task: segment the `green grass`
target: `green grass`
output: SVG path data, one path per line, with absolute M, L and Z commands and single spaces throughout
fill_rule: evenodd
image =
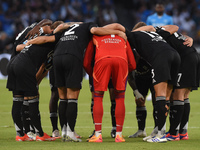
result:
M 127 137 L 137 131 L 137 124 L 135 114 L 135 104 L 134 99 L 131 88 L 128 85 L 125 99 L 126 109 L 126 114 L 123 131 L 126 141 L 125 143 L 115 143 L 113 138 L 110 137 L 111 124 L 110 111 L 110 102 L 108 92 L 106 92 L 104 98 L 103 102 L 104 108 L 104 114 L 102 128 L 103 143 L 87 143 L 86 140 L 93 130 L 94 128 L 90 112 L 90 107 L 91 95 L 89 89 L 89 85 L 87 80 L 83 80 L 83 88 L 80 93 L 78 107 L 78 116 L 77 120 L 76 129 L 77 133 L 83 136 L 83 142 L 77 143 L 64 143 L 59 139 L 53 142 L 15 142 L 15 129 L 13 124 L 11 115 L 12 99 L 12 93 L 5 88 L 6 84 L 6 80 L 0 80 L 0 150 L 22 150 L 26 149 L 33 150 L 41 150 L 45 149 L 64 150 L 62 149 L 72 150 L 77 149 L 88 150 L 93 149 L 98 150 L 102 150 L 106 149 L 113 150 L 123 149 L 128 150 L 128 149 L 153 150 L 159 150 L 157 149 L 167 150 L 173 148 L 177 150 L 181 150 L 190 149 L 194 150 L 200 149 L 200 91 L 195 91 L 191 93 L 190 98 L 191 106 L 191 110 L 188 133 L 190 139 L 187 141 L 181 141 L 162 143 L 147 143 L 142 141 L 142 138 L 130 139 Z M 46 133 L 51 134 L 52 129 L 49 117 L 49 106 L 50 92 L 49 81 L 45 78 L 40 85 L 40 107 L 41 117 L 43 129 Z M 147 101 L 146 104 L 147 109 L 147 113 L 146 130 L 148 135 L 150 134 L 153 128 L 152 110 L 152 106 L 151 101 Z M 167 118 L 167 130 L 169 125 Z

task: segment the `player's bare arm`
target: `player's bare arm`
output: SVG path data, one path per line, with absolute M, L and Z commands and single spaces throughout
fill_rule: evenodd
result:
M 99 35 L 112 35 L 110 34 L 118 35 L 124 39 L 126 42 L 127 40 L 127 38 L 125 33 L 119 30 L 109 29 L 101 27 L 92 27 L 90 31 L 92 34 Z
M 161 27 L 166 31 L 170 32 L 170 34 L 173 34 L 178 31 L 179 27 L 176 25 L 166 25 Z M 191 47 L 193 44 L 193 39 L 190 37 L 186 35 L 184 35 L 186 38 L 184 43 L 182 44 L 189 46 L 187 47 Z
M 110 24 L 103 26 L 103 28 L 110 29 L 119 30 L 123 32 L 125 32 L 125 27 L 118 23 L 114 23 Z
M 36 78 L 38 85 L 39 85 L 43 78 L 47 75 L 48 72 L 49 71 L 45 70 L 45 64 L 43 63 L 36 74 Z
M 43 44 L 49 42 L 55 42 L 55 36 L 53 35 L 51 36 L 41 36 L 31 40 L 27 41 L 27 43 L 25 44 L 21 44 L 17 45 L 16 50 L 16 51 L 20 51 L 25 47 L 31 44 Z
M 166 26 L 160 26 L 165 29 L 163 30 L 170 32 L 170 34 L 172 34 L 178 31 L 179 27 L 176 25 L 164 25 Z
M 40 27 L 47 25 L 51 25 L 52 23 L 52 21 L 48 19 L 44 19 L 38 23 L 34 28 L 27 33 L 26 38 L 30 39 L 32 37 L 35 35 L 39 35 L 39 31 Z
M 23 44 L 19 44 L 18 46 L 17 44 L 16 51 L 20 52 L 23 48 L 24 50 L 24 47 L 27 45 Z
M 49 42 L 55 42 L 55 36 L 53 35 L 51 36 L 41 36 L 34 39 L 28 41 L 25 45 L 26 46 L 27 46 L 31 44 L 43 44 Z

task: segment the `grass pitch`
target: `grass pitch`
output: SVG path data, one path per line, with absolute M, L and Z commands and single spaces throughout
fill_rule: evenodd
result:
M 78 114 L 76 126 L 76 132 L 82 136 L 82 142 L 78 143 L 61 142 L 60 138 L 52 142 L 15 142 L 15 130 L 11 115 L 12 99 L 12 93 L 6 89 L 6 80 L 0 80 L 0 150 L 56 150 L 61 150 L 65 149 L 70 150 L 92 150 L 90 149 L 99 150 L 115 150 L 122 149 L 127 150 L 131 149 L 148 150 L 167 150 L 172 149 L 179 150 L 188 150 L 186 149 L 199 150 L 200 148 L 200 91 L 193 91 L 190 96 L 191 109 L 188 134 L 189 132 L 189 140 L 185 141 L 178 141 L 163 143 L 151 143 L 143 142 L 141 138 L 129 138 L 127 137 L 137 131 L 137 123 L 135 115 L 135 106 L 134 97 L 131 89 L 128 85 L 125 98 L 126 113 L 123 131 L 126 141 L 125 143 L 115 143 L 113 138 L 110 137 L 111 126 L 110 107 L 110 101 L 109 96 L 107 91 L 105 93 L 103 101 L 104 109 L 104 114 L 103 118 L 102 129 L 103 143 L 89 143 L 85 141 L 94 129 L 94 125 L 93 125 L 90 111 L 91 93 L 90 95 L 88 80 L 83 80 L 83 87 L 80 93 L 78 105 Z M 44 132 L 45 132 L 51 135 L 52 129 L 49 117 L 49 108 L 50 90 L 49 83 L 48 79 L 44 79 L 40 86 L 40 107 L 41 119 Z M 153 128 L 152 106 L 151 101 L 147 101 L 146 104 L 147 110 L 146 131 L 149 136 Z M 167 128 L 168 130 L 169 123 L 167 117 Z

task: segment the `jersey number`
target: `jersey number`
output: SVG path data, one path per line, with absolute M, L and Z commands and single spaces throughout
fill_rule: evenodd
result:
M 162 39 L 163 39 L 159 34 L 155 32 L 152 32 L 140 31 L 147 34 L 151 37 L 154 38 L 158 38 L 158 37 Z
M 79 26 L 79 24 L 75 24 L 70 27 L 73 27 L 64 33 L 65 37 L 66 35 L 70 35 L 75 33 L 75 31 L 72 31 Z
M 178 73 L 178 78 L 177 82 L 179 83 L 181 79 L 182 73 Z

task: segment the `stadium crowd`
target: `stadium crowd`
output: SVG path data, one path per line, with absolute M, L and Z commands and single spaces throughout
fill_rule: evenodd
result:
M 45 18 L 51 19 L 53 21 L 57 20 L 70 21 L 78 21 L 89 22 L 89 21 L 96 22 L 100 26 L 113 22 L 117 22 L 131 29 L 133 25 L 140 21 L 146 22 L 147 17 L 154 12 L 154 7 L 157 0 L 128 0 L 124 1 L 116 0 L 0 0 L 0 53 L 11 53 L 10 49 L 15 38 L 18 33 L 27 26 L 35 22 L 37 22 Z M 166 13 L 173 16 L 174 24 L 179 25 L 179 31 L 187 34 L 194 39 L 194 44 L 198 46 L 200 41 L 200 0 L 182 0 L 180 1 L 170 0 L 165 1 Z

